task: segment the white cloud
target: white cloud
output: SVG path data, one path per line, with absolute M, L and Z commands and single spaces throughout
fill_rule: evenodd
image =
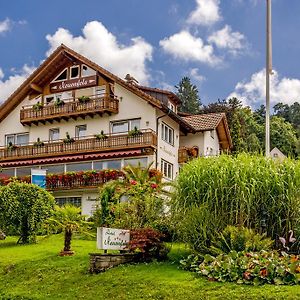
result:
M 34 70 L 34 69 L 35 68 L 24 65 L 20 71 L 10 76 L 5 80 L 3 80 L 4 76 L 4 74 L 1 68 L 0 69 L 0 102 L 4 101 L 19 87 Z
M 212 25 L 217 22 L 221 19 L 220 10 L 219 6 L 220 2 L 219 0 L 196 0 L 197 4 L 197 6 L 195 10 L 189 15 L 187 22 L 190 24 L 209 26 Z
M 250 81 L 246 82 L 247 81 L 240 82 L 237 84 L 234 91 L 228 98 L 232 97 L 236 97 L 242 100 L 245 104 L 253 107 L 264 103 L 265 99 L 265 69 L 252 75 Z M 279 102 L 290 104 L 300 100 L 300 80 L 286 77 L 281 78 L 279 74 L 275 70 L 274 73 L 271 77 L 270 92 L 271 103 L 274 105 Z
M 3 33 L 10 30 L 11 28 L 12 23 L 10 19 L 6 18 L 4 21 L 0 21 L 0 33 Z
M 192 68 L 190 71 L 190 76 L 197 81 L 200 82 L 204 81 L 206 78 L 202 75 L 199 73 L 199 69 L 197 68 Z
M 220 61 L 214 54 L 214 48 L 210 45 L 204 45 L 203 41 L 200 37 L 196 37 L 192 35 L 187 31 L 184 30 L 160 41 L 160 45 L 164 51 L 170 54 L 175 58 L 187 61 L 193 60 L 192 61 L 200 62 L 211 65 L 217 65 Z
M 80 53 L 115 74 L 123 78 L 128 72 L 141 83 L 144 84 L 148 82 L 149 74 L 146 65 L 147 61 L 151 61 L 152 57 L 153 47 L 142 38 L 140 37 L 131 38 L 131 45 L 126 46 L 119 43 L 114 35 L 106 29 L 102 23 L 97 21 L 87 22 L 82 31 L 84 35 L 75 37 L 66 29 L 60 28 L 52 35 L 47 35 L 46 37 L 50 45 L 50 48 L 46 55 L 48 55 L 58 47 L 62 43 Z
M 244 35 L 239 32 L 233 32 L 231 27 L 228 25 L 224 25 L 226 26 L 222 29 L 213 33 L 208 39 L 209 44 L 210 43 L 214 43 L 218 48 L 224 49 L 228 49 L 230 53 L 234 54 L 235 55 L 239 53 L 242 49 L 246 47 L 246 40 Z

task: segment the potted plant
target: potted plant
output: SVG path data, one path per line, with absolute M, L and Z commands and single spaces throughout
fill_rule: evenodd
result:
M 70 144 L 76 141 L 75 140 L 75 139 L 70 137 L 69 133 L 67 131 L 66 134 L 66 138 L 62 141 L 66 144 Z
M 130 137 L 134 137 L 138 136 L 142 134 L 141 130 L 139 130 L 135 125 L 134 129 L 128 132 L 128 136 Z
M 7 148 L 9 151 L 13 151 L 13 150 L 17 149 L 17 146 L 15 145 L 11 142 L 9 142 L 7 146 Z
M 105 135 L 103 130 L 101 130 L 100 134 L 96 134 L 95 137 L 97 140 L 103 140 L 108 138 L 107 135 Z
M 54 103 L 54 106 L 59 107 L 65 104 L 65 102 L 59 98 L 57 98 Z
M 41 141 L 39 137 L 38 137 L 36 142 L 34 142 L 34 147 L 40 147 L 44 146 L 44 142 Z
M 37 103 L 32 106 L 34 107 L 32 107 L 34 111 L 39 111 L 43 108 L 43 104 L 38 101 Z
M 82 96 L 78 98 L 78 101 L 81 103 L 86 103 L 90 101 L 91 100 L 90 97 L 86 96 Z

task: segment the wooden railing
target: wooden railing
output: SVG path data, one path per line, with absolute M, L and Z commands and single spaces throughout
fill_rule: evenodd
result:
M 191 159 L 198 157 L 199 151 L 197 147 L 190 148 L 188 147 L 180 147 L 178 151 L 178 163 L 185 163 L 189 161 Z
M 46 104 L 42 106 L 38 107 L 38 106 L 23 107 L 20 112 L 20 122 L 25 125 L 42 121 L 61 119 L 65 117 L 74 117 L 78 116 L 95 114 L 108 113 L 118 113 L 119 105 L 119 100 L 113 95 L 105 95 L 103 96 L 91 96 L 87 97 L 91 100 L 84 102 L 75 99 L 63 100 L 63 104 L 58 105 L 52 104 Z
M 102 138 L 98 138 L 94 136 L 77 139 L 73 139 L 73 141 L 66 142 L 65 140 L 60 140 L 51 142 L 40 142 L 38 146 L 37 143 L 31 143 L 27 145 L 21 146 L 4 147 L 0 148 L 0 161 L 6 161 L 27 159 L 34 158 L 59 156 L 66 155 L 95 153 L 129 149 L 146 148 L 150 147 L 155 148 L 157 145 L 157 137 L 154 131 L 150 130 L 141 130 L 140 134 L 132 136 L 126 133 L 122 134 L 109 134 Z

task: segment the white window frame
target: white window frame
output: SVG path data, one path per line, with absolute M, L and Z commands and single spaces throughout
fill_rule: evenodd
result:
M 81 67 L 81 77 L 86 77 L 93 76 L 97 74 L 95 70 L 84 64 L 82 64 Z M 84 71 L 83 68 L 86 67 L 91 70 L 93 71 L 93 73 L 89 75 L 83 75 Z
M 171 179 L 172 181 L 173 177 L 174 168 L 173 164 L 163 159 L 161 159 L 161 171 L 164 177 L 168 179 Z
M 58 78 L 61 74 L 65 72 L 65 70 L 67 70 L 67 74 L 66 79 L 56 80 L 55 79 L 52 81 L 53 83 L 56 82 L 61 82 L 67 80 L 68 80 L 69 76 L 69 68 L 64 68 L 66 69 L 62 70 L 63 71 L 59 73 L 55 78 Z
M 69 75 L 69 79 L 76 79 L 80 77 L 80 72 L 81 70 L 80 65 L 74 65 L 76 66 L 71 66 L 70 69 Z M 78 70 L 78 75 L 76 77 L 72 77 L 72 69 L 74 69 L 77 68 Z
M 86 137 L 87 135 L 86 136 L 87 130 L 87 126 L 86 124 L 82 124 L 80 125 L 76 125 L 75 128 L 75 138 L 79 139 L 82 138 Z M 82 128 L 85 127 L 85 135 L 81 136 L 79 136 L 80 128 Z
M 23 133 L 7 134 L 5 136 L 5 144 L 7 147 L 9 143 L 7 142 L 7 138 L 9 137 L 13 137 L 13 143 L 11 144 L 16 145 L 28 145 L 29 143 L 29 132 L 23 132 Z M 17 142 L 17 136 L 19 136 L 20 135 L 27 135 L 28 137 L 28 143 L 24 144 L 19 144 L 15 143 Z
M 138 120 L 140 124 L 139 123 L 139 128 L 138 128 L 140 131 L 141 127 L 141 118 L 136 118 L 134 119 L 123 120 L 115 121 L 111 122 L 111 127 L 110 125 L 111 133 L 114 134 L 127 133 L 128 132 L 134 129 L 134 126 L 133 128 L 131 123 L 132 121 L 136 121 Z M 118 132 L 113 133 L 115 132 L 113 132 L 113 128 L 114 124 L 118 124 L 119 123 L 127 123 L 128 125 L 128 131 Z
M 50 128 L 49 131 L 49 141 L 58 141 L 60 138 L 60 128 Z M 54 130 L 58 131 L 58 139 L 53 139 L 51 135 L 51 131 L 52 132 L 56 131 Z
M 174 129 L 165 123 L 163 121 L 162 124 L 161 128 L 162 132 L 161 134 L 162 140 L 171 145 L 174 146 Z M 166 132 L 166 128 L 167 130 L 167 135 Z M 171 136 L 171 140 L 170 138 Z

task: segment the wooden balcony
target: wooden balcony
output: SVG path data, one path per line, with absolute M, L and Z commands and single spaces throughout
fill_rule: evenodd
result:
M 81 101 L 77 99 L 73 99 L 63 100 L 63 104 L 58 105 L 52 104 L 46 104 L 40 107 L 31 106 L 23 107 L 20 112 L 20 122 L 24 125 L 37 125 L 39 122 L 45 124 L 47 121 L 51 123 L 55 121 L 67 120 L 71 118 L 76 120 L 79 117 L 85 118 L 87 116 L 94 117 L 92 116 L 99 115 L 101 116 L 105 113 L 110 114 L 114 114 L 118 113 L 119 107 L 119 100 L 113 95 L 105 95 L 103 96 L 88 96 L 89 100 L 85 102 Z
M 139 135 L 131 136 L 127 133 L 121 134 L 108 134 L 103 138 L 98 138 L 94 136 L 77 139 L 67 142 L 64 140 L 42 142 L 38 145 L 35 143 L 31 143 L 27 145 L 21 146 L 4 147 L 0 148 L 0 162 L 22 160 L 37 158 L 41 158 L 61 156 L 69 155 L 98 153 L 136 149 L 155 149 L 157 145 L 157 137 L 155 132 L 151 130 L 141 130 Z
M 178 163 L 185 163 L 194 158 L 197 158 L 199 153 L 199 149 L 196 147 L 191 148 L 185 147 L 180 147 L 178 151 Z

